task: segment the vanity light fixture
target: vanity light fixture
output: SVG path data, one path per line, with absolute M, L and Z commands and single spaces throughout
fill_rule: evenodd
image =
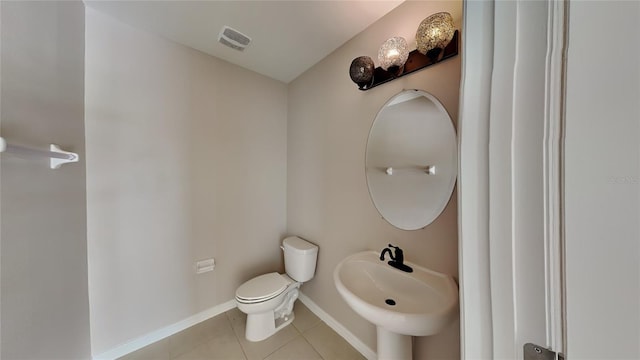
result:
M 387 82 L 419 70 L 451 57 L 458 55 L 459 32 L 454 27 L 453 20 L 450 14 L 445 12 L 441 12 L 431 15 L 422 21 L 416 33 L 417 49 L 409 52 L 406 40 L 401 37 L 393 37 L 384 42 L 378 52 L 379 67 L 375 67 L 372 60 L 366 56 L 355 58 L 352 62 L 350 69 L 350 76 L 353 82 L 357 84 L 360 90 L 367 90 Z

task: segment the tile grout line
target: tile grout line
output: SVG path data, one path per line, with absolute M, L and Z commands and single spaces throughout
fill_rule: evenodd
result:
M 282 348 L 288 344 L 292 342 L 298 337 L 303 337 L 302 333 L 294 326 L 293 325 L 293 320 L 290 324 L 286 326 L 290 326 L 297 332 L 297 336 L 294 337 L 288 341 L 285 342 L 280 346 L 270 353 L 263 357 L 263 360 L 267 358 Z
M 169 350 L 169 360 L 174 360 L 194 350 L 199 347 L 204 345 L 208 342 L 215 338 L 215 335 L 207 336 L 206 327 L 203 330 L 205 335 L 200 340 L 195 342 L 193 346 L 191 346 L 181 352 L 174 354 L 171 352 L 172 348 L 171 344 L 172 338 L 175 340 L 175 336 L 183 332 L 191 330 L 191 331 L 195 331 L 195 327 L 200 326 L 205 326 L 207 322 L 212 320 L 219 316 L 224 314 L 228 324 L 231 328 L 233 333 L 233 329 L 229 320 L 225 313 L 214 316 L 182 331 L 172 335 L 166 338 L 169 343 L 168 352 Z
M 308 328 L 303 331 L 299 329 L 304 339 L 311 347 L 318 356 L 323 360 L 334 360 L 332 359 L 325 359 L 325 357 L 321 354 L 320 349 L 319 349 L 315 346 L 313 344 L 307 336 L 308 336 L 308 332 L 309 332 L 323 325 L 328 326 L 326 323 L 315 314 L 309 310 L 317 319 L 317 320 L 312 326 Z
M 354 349 L 367 359 L 372 360 L 377 359 L 377 353 L 367 345 L 350 331 L 341 323 L 330 315 L 316 304 L 316 303 L 303 293 L 300 293 L 299 299 L 304 305 L 330 328 L 348 343 Z
M 249 358 L 246 352 L 242 343 L 239 338 L 237 332 L 236 334 L 235 328 L 234 328 L 230 318 L 229 319 L 228 311 L 224 313 L 224 314 L 226 318 L 239 345 L 244 356 L 245 360 L 248 360 Z
M 303 331 L 300 331 L 301 333 L 305 338 L 306 340 L 306 336 L 305 334 L 309 331 L 318 327 L 322 324 L 325 323 L 321 320 L 315 324 L 307 329 Z
M 325 359 L 319 351 L 319 350 L 315 348 L 311 342 L 304 335 L 304 333 L 302 333 L 302 336 L 306 343 L 310 345 L 311 347 L 321 359 L 326 360 L 331 360 L 329 359 Z M 312 328 L 306 330 L 310 330 L 314 328 L 320 324 L 317 324 L 312 327 Z

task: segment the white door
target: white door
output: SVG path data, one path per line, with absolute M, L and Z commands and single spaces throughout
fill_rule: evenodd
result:
M 558 237 L 558 225 L 549 220 L 555 217 L 546 210 L 550 202 L 558 202 L 558 190 L 545 181 L 545 175 L 559 165 L 551 161 L 553 152 L 544 152 L 543 148 L 557 148 L 560 140 L 557 129 L 551 126 L 551 112 L 559 112 L 550 90 L 559 86 L 548 81 L 561 59 L 562 42 L 551 38 L 563 8 L 553 1 L 467 1 L 465 5 L 465 19 L 461 105 L 460 234 L 462 352 L 467 359 L 522 359 L 524 343 L 532 342 L 547 347 L 559 348 L 557 327 L 559 306 L 547 300 L 559 294 L 549 292 L 559 282 L 551 274 L 557 269 L 546 258 L 553 258 L 551 240 Z
M 639 233 L 640 97 L 640 12 L 638 2 L 550 1 L 470 1 L 465 4 L 465 39 L 461 109 L 460 232 L 461 270 L 462 352 L 467 359 L 523 359 L 523 344 L 530 342 L 565 353 L 569 359 L 640 359 L 640 260 Z
M 557 190 L 545 181 L 545 175 L 557 165 L 543 149 L 559 145 L 559 134 L 550 124 L 552 111 L 557 112 L 557 104 L 551 101 L 549 77 L 556 69 L 562 46 L 549 37 L 563 8 L 550 1 L 470 1 L 465 4 L 465 25 L 464 74 L 462 88 L 461 121 L 460 220 L 462 336 L 462 352 L 467 359 L 523 359 L 523 344 L 530 342 L 559 350 L 557 326 L 559 306 L 547 300 L 556 295 L 549 292 L 558 282 L 552 275 L 554 264 L 545 260 L 552 257 L 551 238 L 557 237 L 558 225 L 550 221 L 554 215 L 545 210 L 549 202 L 558 201 Z
M 557 193 L 553 183 L 546 181 L 558 164 L 553 160 L 553 151 L 544 151 L 559 144 L 560 138 L 553 125 L 556 119 L 551 112 L 558 110 L 551 94 L 559 84 L 554 83 L 555 59 L 561 59 L 561 43 L 552 40 L 556 18 L 563 9 L 553 7 L 558 3 L 550 1 L 499 1 L 495 3 L 494 36 L 494 52 L 491 91 L 491 112 L 489 124 L 489 201 L 490 270 L 493 338 L 493 359 L 523 359 L 523 344 L 532 343 L 557 350 L 561 348 L 556 331 L 560 301 L 550 301 L 556 285 L 552 271 L 559 270 L 549 261 L 556 255 L 551 251 L 558 232 L 549 209 L 554 209 Z

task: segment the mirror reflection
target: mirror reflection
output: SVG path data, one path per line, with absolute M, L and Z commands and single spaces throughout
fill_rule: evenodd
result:
M 456 134 L 451 118 L 441 103 L 430 94 L 419 90 L 407 90 L 396 95 L 385 104 L 376 116 L 369 135 L 366 152 L 366 177 L 370 195 L 375 206 L 384 219 L 396 227 L 405 230 L 414 230 L 422 228 L 434 221 L 445 208 L 451 196 L 457 175 L 457 149 Z

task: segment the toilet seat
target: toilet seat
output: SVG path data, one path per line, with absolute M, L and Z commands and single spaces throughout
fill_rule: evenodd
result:
M 284 292 L 292 282 L 288 278 L 276 272 L 274 272 L 258 276 L 246 282 L 239 287 L 236 292 L 236 300 L 242 303 L 249 304 L 263 302 L 278 296 Z

